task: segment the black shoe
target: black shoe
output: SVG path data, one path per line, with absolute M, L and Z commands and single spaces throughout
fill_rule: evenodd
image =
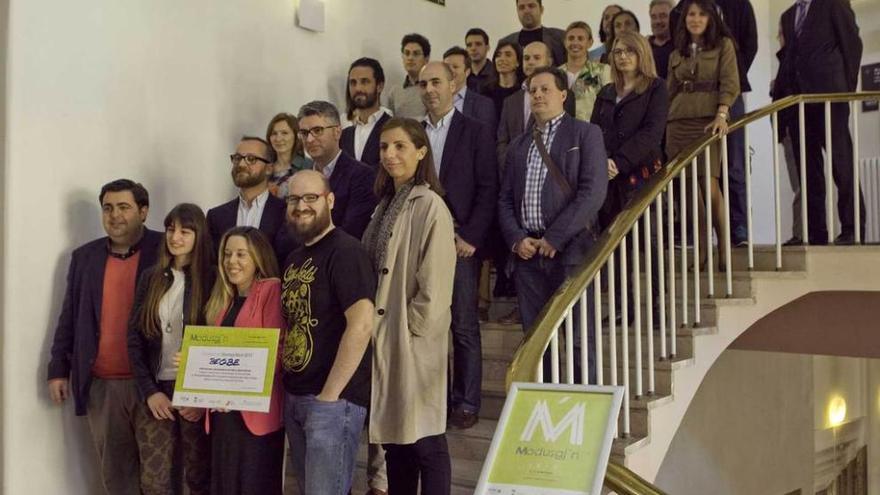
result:
M 450 413 L 447 423 L 452 428 L 461 430 L 473 427 L 479 420 L 477 413 L 467 411 L 460 409 L 456 409 Z
M 801 246 L 803 245 L 803 241 L 798 237 L 794 236 L 782 244 L 784 246 Z
M 850 233 L 842 233 L 835 239 L 834 244 L 837 245 L 855 245 L 855 240 L 854 235 Z

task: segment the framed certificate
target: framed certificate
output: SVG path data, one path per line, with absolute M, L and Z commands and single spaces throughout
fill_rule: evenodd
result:
M 480 495 L 600 495 L 609 458 L 623 396 L 622 387 L 525 383 L 514 383 L 509 391 L 475 494 Z
M 178 407 L 222 408 L 232 410 L 265 412 L 269 410 L 277 357 L 280 329 L 191 326 L 187 326 L 184 331 L 180 365 L 178 371 L 172 404 Z

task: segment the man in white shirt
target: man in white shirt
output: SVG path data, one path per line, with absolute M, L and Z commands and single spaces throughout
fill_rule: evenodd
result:
M 385 76 L 381 64 L 375 59 L 364 57 L 353 62 L 350 67 L 348 75 L 347 103 L 352 117 L 352 125 L 342 131 L 340 142 L 341 149 L 357 160 L 375 169 L 379 164 L 379 139 L 383 125 L 391 117 L 380 105 L 380 99 L 385 82 Z
M 216 247 L 225 232 L 234 226 L 250 226 L 260 229 L 266 236 L 270 243 L 274 243 L 279 228 L 284 225 L 286 207 L 285 202 L 268 193 L 268 178 L 271 172 L 271 165 L 275 160 L 275 153 L 271 145 L 262 138 L 250 136 L 243 136 L 234 152 L 230 157 L 232 164 L 231 175 L 234 183 L 239 189 L 238 197 L 226 203 L 209 210 L 206 217 L 210 233 Z

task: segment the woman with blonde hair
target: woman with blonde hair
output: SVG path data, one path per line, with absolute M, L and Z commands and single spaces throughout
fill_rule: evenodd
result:
M 212 470 L 211 495 L 252 495 L 282 494 L 282 476 L 284 441 L 281 407 L 283 394 L 280 372 L 280 360 L 278 358 L 269 411 L 265 413 L 256 412 L 215 410 L 206 419 L 206 426 L 210 432 L 212 451 Z M 259 229 L 251 227 L 235 227 L 224 233 L 219 246 L 219 274 L 206 307 L 206 318 L 209 323 L 218 326 L 252 328 L 277 328 L 283 330 L 286 326 L 281 311 L 281 288 L 277 261 L 270 243 Z
M 575 116 L 578 120 L 589 121 L 596 97 L 602 87 L 611 82 L 610 68 L 607 64 L 589 59 L 589 48 L 593 42 L 592 30 L 588 24 L 582 21 L 575 21 L 568 26 L 565 32 L 564 44 L 566 49 L 567 57 L 566 63 L 559 67 L 565 71 L 571 96 L 575 98 Z
M 447 394 L 448 338 L 451 314 L 450 310 L 456 254 L 452 216 L 441 196 L 443 192 L 435 172 L 430 143 L 421 123 L 412 119 L 392 118 L 382 128 L 380 150 L 381 166 L 377 175 L 375 191 L 381 200 L 363 237 L 363 242 L 371 257 L 379 279 L 375 303 L 378 309 L 375 321 L 370 430 L 370 442 L 382 444 L 386 451 L 389 493 L 416 494 L 419 483 L 423 495 L 449 495 L 451 487 L 451 464 L 445 434 L 447 423 Z

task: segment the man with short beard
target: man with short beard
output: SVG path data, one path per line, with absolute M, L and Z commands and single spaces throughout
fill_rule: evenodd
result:
M 302 106 L 298 114 L 299 126 L 298 136 L 313 161 L 314 170 L 320 172 L 327 178 L 334 193 L 335 201 L 332 215 L 334 224 L 359 240 L 369 221 L 377 202 L 373 189 L 375 178 L 375 171 L 368 166 L 356 160 L 340 148 L 341 129 L 339 112 L 334 105 L 325 101 L 312 101 Z
M 293 462 L 293 470 L 302 494 L 344 495 L 350 492 L 360 438 L 370 401 L 372 360 L 370 346 L 375 308 L 376 277 L 367 251 L 358 240 L 334 226 L 331 213 L 336 199 L 327 177 L 319 171 L 299 171 L 290 179 L 286 222 L 290 233 L 301 245 L 287 257 L 282 283 L 282 311 L 289 325 L 284 334 L 282 366 L 285 393 L 284 420 Z
M 566 62 L 566 51 L 564 45 L 564 30 L 543 26 L 542 19 L 544 12 L 543 0 L 516 0 L 517 15 L 522 27 L 520 31 L 509 34 L 500 40 L 516 43 L 524 49 L 533 42 L 542 42 L 547 46 L 551 53 L 552 60 L 550 62 L 554 67 Z
M 232 164 L 231 175 L 234 183 L 239 189 L 239 197 L 209 210 L 206 217 L 210 233 L 215 247 L 219 246 L 223 234 L 232 227 L 241 226 L 249 226 L 257 228 L 263 232 L 271 242 L 275 242 L 278 232 L 284 221 L 285 209 L 285 202 L 268 192 L 268 180 L 271 170 L 271 164 L 275 162 L 275 153 L 271 145 L 262 138 L 250 136 L 243 136 L 234 152 L 230 157 Z
M 340 141 L 341 149 L 355 159 L 375 169 L 379 166 L 379 139 L 383 125 L 390 117 L 380 106 L 380 98 L 385 82 L 385 76 L 381 64 L 375 59 L 364 57 L 353 62 L 350 67 L 348 75 L 347 103 L 353 114 L 353 125 L 343 130 Z

